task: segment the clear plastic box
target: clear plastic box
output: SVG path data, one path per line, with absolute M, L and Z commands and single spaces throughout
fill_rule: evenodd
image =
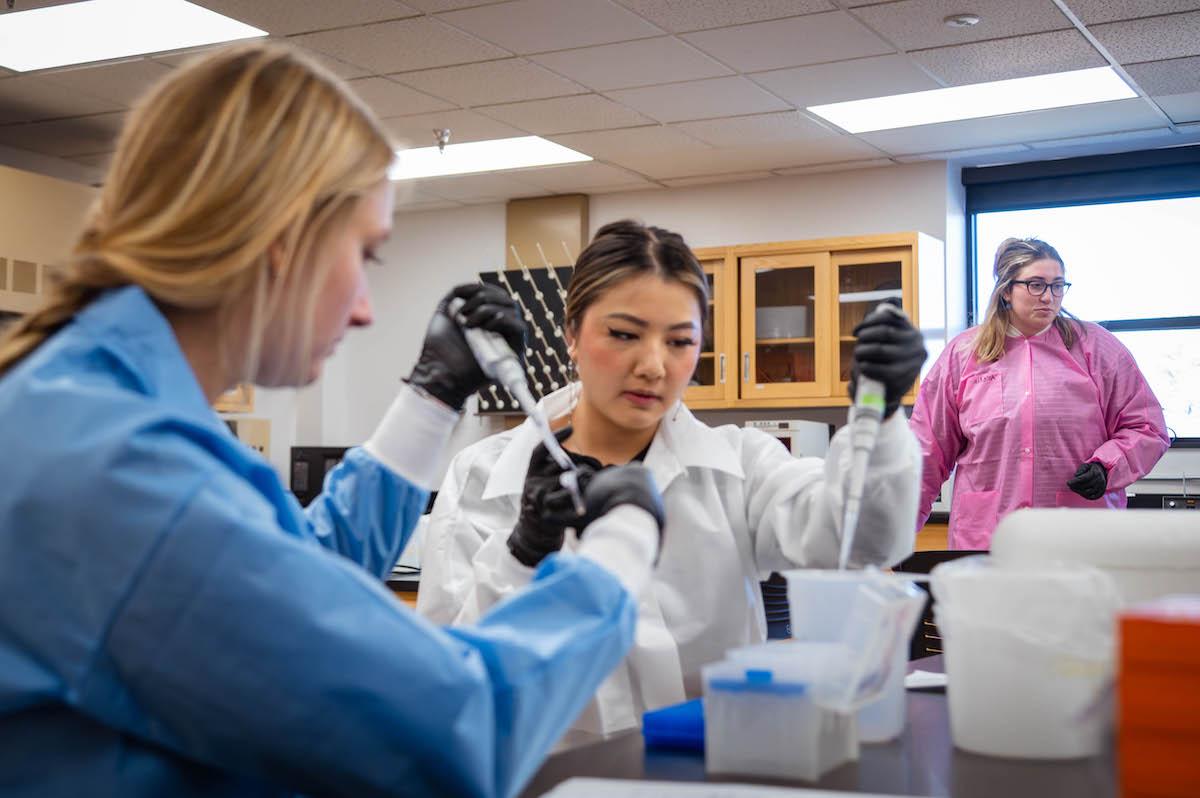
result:
M 833 651 L 834 646 L 790 644 L 783 646 L 756 646 L 731 652 L 733 658 L 706 666 L 702 671 L 704 687 L 705 743 L 706 772 L 736 774 L 814 781 L 829 770 L 858 757 L 857 731 L 853 714 L 827 709 L 814 701 L 814 687 L 823 669 L 846 657 L 846 653 Z

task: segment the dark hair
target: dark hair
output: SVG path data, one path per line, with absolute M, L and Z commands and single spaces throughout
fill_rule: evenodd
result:
M 568 332 L 577 333 L 584 314 L 607 290 L 629 278 L 650 274 L 685 285 L 695 293 L 703 326 L 708 310 L 708 282 L 698 260 L 679 234 L 657 227 L 649 226 L 627 219 L 605 225 L 599 229 L 591 242 L 578 257 L 568 289 L 565 304 L 565 321 Z

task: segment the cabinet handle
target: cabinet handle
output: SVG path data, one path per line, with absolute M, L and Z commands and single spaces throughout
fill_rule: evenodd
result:
M 750 381 L 750 353 L 745 351 L 744 355 L 743 376 L 744 382 L 749 383 Z
M 719 383 L 723 385 L 726 381 L 726 355 L 722 352 L 719 356 Z

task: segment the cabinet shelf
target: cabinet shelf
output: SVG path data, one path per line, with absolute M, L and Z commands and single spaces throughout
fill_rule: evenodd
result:
M 917 274 L 920 261 L 933 273 L 944 256 L 942 243 L 919 232 L 719 247 L 696 251 L 710 283 L 709 312 L 703 344 L 713 348 L 698 355 L 697 383 L 685 391 L 687 405 L 707 409 L 830 407 L 846 407 L 845 378 L 856 336 L 848 334 L 875 302 L 900 297 L 909 316 L 917 323 Z M 716 373 L 718 363 L 726 366 L 723 381 Z

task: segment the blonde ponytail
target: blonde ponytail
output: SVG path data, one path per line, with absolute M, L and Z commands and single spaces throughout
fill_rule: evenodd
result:
M 0 342 L 0 376 L 7 372 L 108 288 L 138 284 L 163 310 L 215 311 L 223 322 L 236 313 L 244 323 L 233 333 L 225 322 L 215 346 L 235 379 L 255 379 L 259 376 L 262 338 L 269 322 L 282 320 L 285 334 L 305 346 L 327 263 L 310 256 L 329 227 L 348 215 L 357 199 L 385 181 L 393 150 L 379 122 L 339 79 L 284 45 L 258 42 L 227 48 L 188 64 L 165 78 L 135 105 L 121 133 L 109 172 L 60 284 L 50 292 L 39 309 L 12 327 Z M 280 270 L 272 274 L 271 251 Z

